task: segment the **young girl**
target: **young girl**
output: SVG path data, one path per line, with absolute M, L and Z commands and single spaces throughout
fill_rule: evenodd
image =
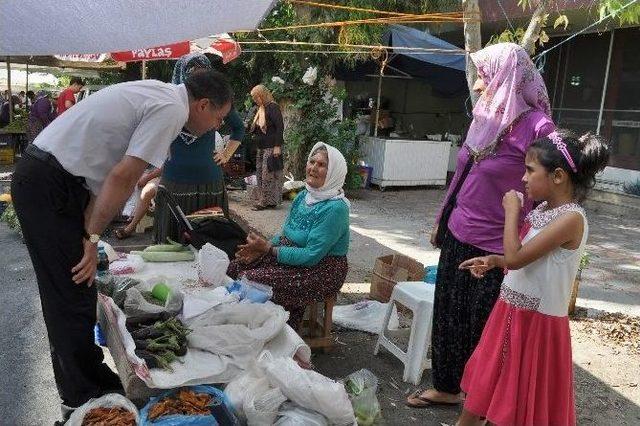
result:
M 528 150 L 525 161 L 526 171 L 523 180 L 529 198 L 543 202 L 528 215 L 519 238 L 518 221 L 522 205 L 522 194 L 510 190 L 503 199 L 505 214 L 504 239 L 504 256 L 494 255 L 470 259 L 461 264 L 460 268 L 469 270 L 476 277 L 482 277 L 491 268 L 503 268 L 508 271 L 501 288 L 500 296 L 491 313 L 479 343 L 465 368 L 461 386 L 467 395 L 458 425 L 482 424 L 486 421 L 499 425 L 575 425 L 575 417 L 570 334 L 567 312 L 571 289 L 587 239 L 588 227 L 584 211 L 579 205 L 595 182 L 595 174 L 606 166 L 609 156 L 608 147 L 597 137 L 589 134 L 579 137 L 569 131 L 561 130 L 535 141 Z

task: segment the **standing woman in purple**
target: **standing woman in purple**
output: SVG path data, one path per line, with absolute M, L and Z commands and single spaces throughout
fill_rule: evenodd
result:
M 504 272 L 496 268 L 479 280 L 458 267 L 463 261 L 472 257 L 503 253 L 502 237 L 505 217 L 502 205 L 503 195 L 510 190 L 525 192 L 521 179 L 525 171 L 525 154 L 531 143 L 554 130 L 547 91 L 542 78 L 525 50 L 513 43 L 500 43 L 471 54 L 471 58 L 478 70 L 478 79 L 472 89 L 481 94 L 473 110 L 473 118 L 464 144 L 458 156 L 456 172 L 443 203 L 431 236 L 431 244 L 441 249 L 435 294 L 432 343 L 433 389 L 415 391 L 407 400 L 407 405 L 418 408 L 436 404 L 457 404 L 461 402 L 460 383 L 465 365 L 479 340 L 487 319 L 499 295 Z M 521 222 L 532 207 L 532 200 L 525 199 Z

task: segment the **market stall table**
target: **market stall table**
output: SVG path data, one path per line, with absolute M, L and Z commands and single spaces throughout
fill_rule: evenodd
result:
M 215 354 L 202 350 L 189 348 L 187 355 L 181 360 L 185 364 L 175 363 L 175 374 L 156 369 L 149 370 L 144 363 L 134 363 L 133 341 L 124 326 L 126 319 L 122 310 L 118 308 L 110 297 L 98 294 L 98 321 L 106 339 L 107 346 L 113 358 L 127 397 L 139 406 L 146 403 L 150 397 L 158 394 L 165 390 L 185 385 L 227 383 L 244 371 L 232 360 L 225 359 L 224 355 Z M 188 262 L 146 263 L 141 271 L 132 274 L 122 275 L 144 282 L 162 277 L 170 281 L 184 293 L 186 299 L 213 292 L 213 287 L 198 287 L 197 261 Z M 264 348 L 277 355 L 291 358 L 296 354 L 306 361 L 310 360 L 311 350 L 290 326 L 285 325 L 271 340 L 264 342 Z M 223 301 L 218 305 L 230 312 L 236 309 L 246 309 L 246 304 Z M 267 301 L 268 305 L 254 305 L 256 310 L 261 306 L 263 310 L 270 307 L 276 311 L 281 311 L 284 317 L 285 310 Z M 204 310 L 209 309 L 190 302 L 191 311 Z M 190 312 L 191 318 L 200 318 L 198 312 Z M 282 323 L 287 320 L 283 318 Z

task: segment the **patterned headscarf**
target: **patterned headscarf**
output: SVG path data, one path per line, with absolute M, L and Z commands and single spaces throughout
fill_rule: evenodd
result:
M 204 54 L 198 53 L 190 53 L 179 58 L 174 67 L 172 79 L 172 84 L 182 84 L 194 68 L 199 68 L 210 69 L 212 66 L 210 61 Z
M 525 113 L 530 110 L 539 110 L 550 116 L 550 105 L 546 87 L 540 74 L 524 49 L 516 44 L 512 43 L 499 43 L 485 48 L 470 55 L 478 71 L 479 77 L 484 81 L 486 88 L 473 109 L 473 119 L 470 125 L 465 143 L 471 151 L 478 158 L 482 158 L 492 151 L 503 134 L 509 131 L 509 127 Z

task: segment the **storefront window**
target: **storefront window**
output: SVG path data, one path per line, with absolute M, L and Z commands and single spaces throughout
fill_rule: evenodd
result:
M 551 100 L 554 120 L 559 127 L 565 127 L 580 133 L 597 131 L 603 92 L 611 32 L 583 35 L 570 40 L 548 54 L 543 74 Z M 599 134 L 611 141 L 611 159 L 609 165 L 626 169 L 640 170 L 640 57 L 637 46 L 640 35 L 640 28 L 615 29 L 607 89 Z M 563 39 L 555 39 L 556 44 Z
M 601 135 L 611 140 L 611 154 L 610 166 L 628 169 L 640 170 L 640 56 L 638 52 L 638 40 L 640 40 L 640 28 L 635 28 L 615 30 L 614 40 L 606 98 L 601 129 Z

